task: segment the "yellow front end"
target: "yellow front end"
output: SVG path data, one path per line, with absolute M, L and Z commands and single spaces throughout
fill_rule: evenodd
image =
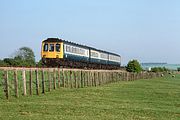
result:
M 63 42 L 42 42 L 41 55 L 42 58 L 63 58 L 63 53 L 64 55 L 63 50 Z

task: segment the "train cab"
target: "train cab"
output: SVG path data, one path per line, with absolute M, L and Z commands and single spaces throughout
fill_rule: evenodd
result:
M 56 40 L 56 41 L 49 39 L 42 42 L 41 54 L 41 56 L 44 60 L 45 57 L 46 59 L 51 58 L 63 58 L 63 42 L 61 41 Z

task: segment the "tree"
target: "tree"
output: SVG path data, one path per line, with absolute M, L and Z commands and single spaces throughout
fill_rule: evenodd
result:
M 142 71 L 142 68 L 140 64 L 137 60 L 132 60 L 128 62 L 126 69 L 128 72 L 137 72 L 138 73 Z
M 18 49 L 18 52 L 17 50 L 14 56 L 14 61 L 16 64 L 16 66 L 24 66 L 28 67 L 31 66 L 35 66 L 36 65 L 35 61 L 35 57 L 34 53 L 32 49 L 28 47 L 22 47 Z
M 3 61 L 5 60 L 0 60 L 0 66 L 2 67 L 6 67 L 7 65 L 8 64 Z

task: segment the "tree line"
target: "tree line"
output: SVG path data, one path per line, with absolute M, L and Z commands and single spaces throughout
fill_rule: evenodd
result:
M 14 53 L 12 57 L 6 58 L 5 58 L 2 60 L 0 60 L 0 66 L 3 67 L 31 67 L 40 66 L 42 65 L 40 60 L 37 64 L 35 60 L 35 55 L 32 49 L 28 47 L 22 47 L 20 48 Z

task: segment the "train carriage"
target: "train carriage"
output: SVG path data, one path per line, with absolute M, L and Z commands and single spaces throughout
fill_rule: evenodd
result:
M 90 61 L 91 63 L 95 63 L 100 64 L 101 60 L 100 62 L 100 52 L 92 48 L 90 48 L 90 57 L 89 55 Z
M 67 42 L 64 42 L 64 59 L 75 61 L 88 62 L 89 60 L 89 49 L 85 47 L 83 47 L 79 45 L 72 44 Z
M 121 62 L 121 57 L 119 55 L 110 53 L 109 56 L 109 64 L 112 65 L 117 65 L 121 64 L 120 60 Z

